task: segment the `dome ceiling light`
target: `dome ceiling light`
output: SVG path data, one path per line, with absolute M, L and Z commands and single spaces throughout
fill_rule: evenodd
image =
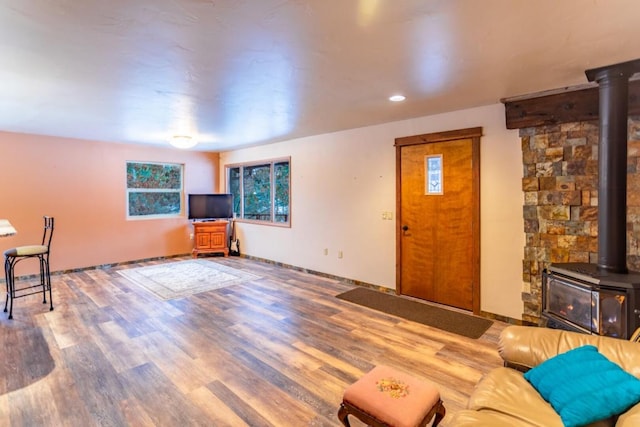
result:
M 193 148 L 198 143 L 195 139 L 190 136 L 184 135 L 176 135 L 171 138 L 169 142 L 173 146 L 180 149 L 186 149 Z

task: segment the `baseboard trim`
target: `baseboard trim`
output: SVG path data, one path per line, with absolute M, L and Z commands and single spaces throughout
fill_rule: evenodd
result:
M 364 287 L 395 295 L 397 295 L 395 288 L 390 288 L 352 279 L 348 279 L 343 277 L 304 268 L 293 265 L 254 256 L 242 254 L 240 257 L 266 263 L 293 270 L 341 281 L 345 283 Z M 493 320 L 501 321 L 509 324 L 534 326 L 529 322 L 488 312 L 482 311 L 478 316 Z M 455 308 L 450 308 L 455 310 Z
M 187 256 L 192 256 L 189 252 L 188 254 L 182 254 L 163 256 L 146 258 L 142 259 L 126 261 L 89 266 L 55 271 L 50 272 L 51 276 L 55 276 L 77 272 L 113 268 L 119 266 L 127 265 L 144 262 L 165 260 L 166 259 L 170 259 Z M 29 280 L 40 277 L 40 273 L 27 275 L 16 276 L 16 280 Z M 6 283 L 6 278 L 2 277 L 0 283 Z
M 481 311 L 479 315 L 486 318 L 503 322 L 508 324 L 524 326 L 537 326 L 539 325 L 524 320 L 518 319 L 483 311 Z
M 301 267 L 272 260 L 269 259 L 242 254 L 240 257 L 288 269 L 302 272 L 342 282 L 347 284 L 360 286 L 377 290 L 382 292 L 396 294 L 395 289 L 388 288 L 383 286 L 376 285 L 362 281 L 351 279 L 322 272 Z

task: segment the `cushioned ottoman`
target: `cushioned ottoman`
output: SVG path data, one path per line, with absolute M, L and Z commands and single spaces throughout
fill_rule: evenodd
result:
M 414 378 L 408 374 L 386 366 L 377 366 L 345 390 L 342 403 L 337 416 L 345 427 L 349 427 L 348 415 L 353 416 L 370 426 L 415 427 L 426 426 L 435 415 L 433 426 L 437 426 L 444 417 L 445 409 L 440 397 L 439 391 L 432 385 Z

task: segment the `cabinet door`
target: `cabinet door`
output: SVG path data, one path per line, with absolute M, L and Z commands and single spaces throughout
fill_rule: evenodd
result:
M 211 248 L 224 248 L 225 246 L 225 233 L 223 229 L 222 231 L 212 232 L 210 234 L 210 242 Z
M 197 233 L 196 236 L 196 245 L 198 249 L 202 249 L 211 248 L 211 234 L 207 232 L 203 232 L 205 233 Z

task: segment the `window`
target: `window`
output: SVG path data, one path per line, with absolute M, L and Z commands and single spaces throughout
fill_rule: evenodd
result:
M 237 219 L 286 225 L 290 225 L 290 159 L 279 159 L 273 161 L 227 166 L 227 191 L 234 195 L 234 214 Z
M 181 216 L 183 212 L 182 204 L 183 198 L 183 164 L 159 163 L 126 162 L 127 178 L 127 219 L 133 219 L 168 218 Z

